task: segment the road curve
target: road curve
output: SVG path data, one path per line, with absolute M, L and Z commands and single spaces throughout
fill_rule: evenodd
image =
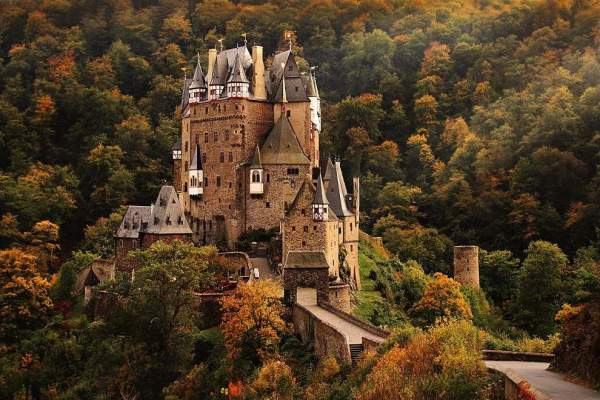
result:
M 484 361 L 487 367 L 503 372 L 510 369 L 522 378 L 528 381 L 531 386 L 547 395 L 554 400 L 600 400 L 600 392 L 584 387 L 568 381 L 560 374 L 546 370 L 550 363 L 536 362 L 508 361 Z

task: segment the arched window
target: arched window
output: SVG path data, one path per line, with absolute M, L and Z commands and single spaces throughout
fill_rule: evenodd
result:
M 260 171 L 256 170 L 253 170 L 252 172 L 251 179 L 252 183 L 260 183 L 261 181 L 261 176 Z

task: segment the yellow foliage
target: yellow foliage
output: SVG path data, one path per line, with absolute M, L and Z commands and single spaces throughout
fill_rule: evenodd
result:
M 290 368 L 285 362 L 278 360 L 270 360 L 263 365 L 259 371 L 255 379 L 249 388 L 256 393 L 260 399 L 287 400 L 292 400 L 294 393 L 297 389 L 297 384 L 293 374 Z
M 428 325 L 432 324 L 439 318 L 457 318 L 470 320 L 473 316 L 470 306 L 465 300 L 461 292 L 459 283 L 443 274 L 438 272 L 433 275 L 433 279 L 429 281 L 426 288 L 423 296 L 419 302 L 414 305 L 411 312 L 417 319 Z
M 418 334 L 411 339 L 405 347 L 396 345 L 379 359 L 357 392 L 356 400 L 373 400 L 377 399 L 396 400 L 406 400 L 432 398 L 441 399 L 458 397 L 448 392 L 456 390 L 457 382 L 464 382 L 469 387 L 461 392 L 477 395 L 481 381 L 486 375 L 486 369 L 479 359 L 484 335 L 466 320 L 446 322 L 436 326 L 427 332 Z
M 268 359 L 276 353 L 280 338 L 280 334 L 288 329 L 282 318 L 285 309 L 280 299 L 280 287 L 272 280 L 262 280 L 246 284 L 241 282 L 234 296 L 226 296 L 221 301 L 223 316 L 221 326 L 224 336 L 224 342 L 228 352 L 228 358 L 235 359 L 240 355 L 242 342 L 250 335 L 255 335 L 259 345 L 257 351 L 262 360 Z

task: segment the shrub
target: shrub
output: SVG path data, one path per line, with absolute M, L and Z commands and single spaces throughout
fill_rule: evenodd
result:
M 428 332 L 415 335 L 405 346 L 395 345 L 379 359 L 358 390 L 356 400 L 372 400 L 376 399 L 397 400 L 427 399 L 456 400 L 483 399 L 487 388 L 488 376 L 486 369 L 480 359 L 480 350 L 482 346 L 484 335 L 468 321 L 462 320 L 440 322 Z

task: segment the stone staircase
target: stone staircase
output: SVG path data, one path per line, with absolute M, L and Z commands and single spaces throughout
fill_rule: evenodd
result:
M 352 362 L 352 365 L 355 366 L 361 357 L 364 350 L 363 346 L 360 342 L 359 344 L 349 344 L 350 353 Z

